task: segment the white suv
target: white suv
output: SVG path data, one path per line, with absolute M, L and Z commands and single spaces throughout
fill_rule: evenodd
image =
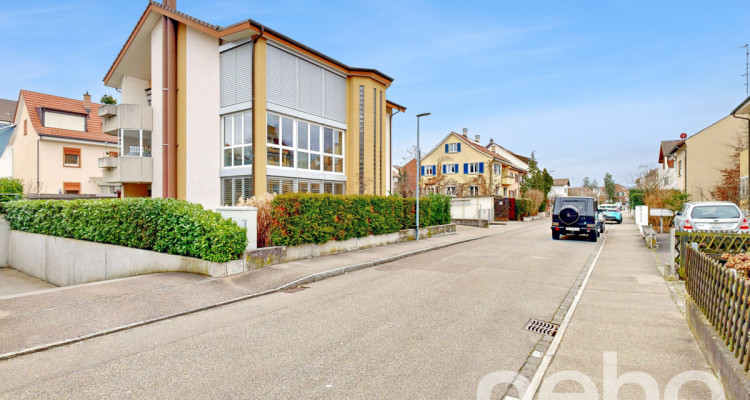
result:
M 745 233 L 750 233 L 750 227 L 746 218 L 738 207 L 734 203 L 726 201 L 719 202 L 691 202 L 685 203 L 682 209 L 676 213 L 674 220 L 675 226 L 678 231 L 711 231 Z

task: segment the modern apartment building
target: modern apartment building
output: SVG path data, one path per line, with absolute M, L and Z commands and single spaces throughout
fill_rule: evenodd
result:
M 481 145 L 479 135 L 472 139 L 468 137 L 468 132 L 465 128 L 462 134 L 451 132 L 434 148 L 422 158 L 420 170 L 420 185 L 426 193 L 442 193 L 454 196 L 465 196 L 494 195 L 513 198 L 520 197 L 519 186 L 527 172 L 519 163 L 520 159 L 513 161 Z
M 105 85 L 122 91 L 122 105 L 103 107 L 100 114 L 104 119 L 104 132 L 118 138 L 123 157 L 104 160 L 106 180 L 120 179 L 124 193 L 184 199 L 211 207 L 222 204 L 233 205 L 239 199 L 262 193 L 307 192 L 386 195 L 392 190 L 391 167 L 391 117 L 405 108 L 386 99 L 386 91 L 394 79 L 374 69 L 351 67 L 252 20 L 245 20 L 221 28 L 177 11 L 174 0 L 162 3 L 150 2 L 104 79 Z

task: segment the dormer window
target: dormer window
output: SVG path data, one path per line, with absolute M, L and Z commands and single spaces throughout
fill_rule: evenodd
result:
M 44 127 L 55 128 L 84 132 L 86 131 L 86 115 L 56 111 L 44 109 L 43 112 L 43 123 Z

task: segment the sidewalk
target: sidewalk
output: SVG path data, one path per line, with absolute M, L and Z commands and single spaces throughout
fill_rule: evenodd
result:
M 457 243 L 548 224 L 548 218 L 531 222 L 510 222 L 506 225 L 494 225 L 489 228 L 471 228 L 459 226 L 456 234 L 395 244 L 335 255 L 275 265 L 225 278 L 213 278 L 197 275 L 177 273 L 162 273 L 55 289 L 0 298 L 0 360 L 17 354 L 99 335 L 210 307 L 239 298 L 257 295 L 269 291 L 289 288 L 284 286 L 294 282 L 294 286 L 389 261 L 394 258 L 401 258 L 439 246 L 443 247 Z
M 662 395 L 668 382 L 677 375 L 686 371 L 703 371 L 713 374 L 683 315 L 679 311 L 650 251 L 645 245 L 632 220 L 627 217 L 621 226 L 610 226 L 609 236 L 555 355 L 544 377 L 544 381 L 552 381 L 550 376 L 561 371 L 574 371 L 585 374 L 596 386 L 598 394 L 603 391 L 604 352 L 616 352 L 616 378 L 630 371 L 642 371 L 654 378 Z M 703 384 L 692 382 L 682 386 L 680 399 L 701 399 L 712 398 Z M 634 384 L 623 384 L 617 398 L 644 398 L 644 389 Z M 565 381 L 557 385 L 554 393 L 580 392 L 582 386 L 572 381 Z M 614 369 L 611 362 L 607 370 Z

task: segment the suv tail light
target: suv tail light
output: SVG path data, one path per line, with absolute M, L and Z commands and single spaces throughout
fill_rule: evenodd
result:
M 689 220 L 690 219 L 686 219 L 684 224 L 683 229 L 688 230 L 692 230 L 693 228 Z
M 748 225 L 747 218 L 743 218 L 742 225 L 741 223 L 740 229 L 743 230 L 750 230 L 750 226 Z

